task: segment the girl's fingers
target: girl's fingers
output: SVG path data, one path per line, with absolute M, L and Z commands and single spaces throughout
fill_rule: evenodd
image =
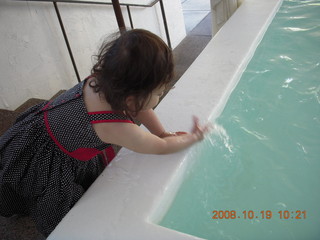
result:
M 194 125 L 193 128 L 192 133 L 196 135 L 199 140 L 201 140 L 203 139 L 205 134 L 211 131 L 213 127 L 211 123 L 207 123 L 206 125 L 202 126 L 200 126 L 199 122 L 199 118 L 195 116 L 193 116 Z
M 193 126 L 192 133 L 194 133 L 198 131 L 200 127 L 199 124 L 199 118 L 195 116 L 193 116 L 193 121 L 194 125 Z

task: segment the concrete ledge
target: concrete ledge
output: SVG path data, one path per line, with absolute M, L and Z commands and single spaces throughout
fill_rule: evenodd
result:
M 122 149 L 112 164 L 106 169 L 74 207 L 65 217 L 48 239 L 63 240 L 87 240 L 91 239 L 100 240 L 125 240 L 146 239 L 177 240 L 181 239 L 188 240 L 201 239 L 156 225 L 169 206 L 183 178 L 183 173 L 188 164 L 188 155 L 192 154 L 192 150 L 164 156 L 144 155 Z M 156 109 L 157 114 L 167 130 L 178 131 L 189 131 L 192 125 L 192 115 L 198 115 L 202 120 L 214 119 L 220 114 L 231 92 L 237 83 L 243 71 L 277 10 L 281 4 L 281 0 L 246 0 L 210 42 L 200 55 L 178 82 L 175 89 L 171 91 Z

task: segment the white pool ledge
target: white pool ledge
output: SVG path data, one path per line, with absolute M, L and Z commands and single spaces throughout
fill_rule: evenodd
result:
M 182 178 L 184 170 L 187 165 L 187 155 L 189 150 L 174 154 L 163 156 L 137 154 L 123 148 L 112 163 L 99 177 L 47 239 L 54 240 L 145 240 L 195 240 L 199 238 L 159 226 L 155 223 L 159 221 L 170 204 Z M 234 88 L 270 22 L 281 4 L 282 0 L 245 0 L 240 7 L 209 43 L 200 55 L 179 81 L 176 86 L 157 107 L 156 112 L 168 131 L 189 131 L 192 126 L 192 115 L 199 116 L 202 121 L 217 117 L 220 113 L 233 88 Z

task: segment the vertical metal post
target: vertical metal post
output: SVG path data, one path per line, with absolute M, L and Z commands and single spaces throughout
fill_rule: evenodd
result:
M 62 31 L 64 38 L 66 44 L 68 49 L 69 55 L 71 59 L 73 66 L 78 82 L 82 81 L 81 80 L 77 68 L 73 55 L 69 42 L 67 36 L 61 17 L 57 4 L 57 2 L 53 2 L 56 13 L 59 21 L 60 27 Z
M 164 25 L 167 39 L 168 46 L 171 48 L 171 43 L 170 39 L 169 32 L 167 24 L 167 20 L 166 19 L 164 7 L 163 2 L 162 0 L 158 1 L 160 2 L 161 11 Z
M 127 10 L 129 18 L 131 29 L 135 28 L 133 27 L 133 23 L 130 9 L 129 5 L 125 6 L 127 7 Z
M 121 8 L 119 2 L 119 0 L 112 0 L 112 3 L 113 7 L 116 17 L 119 29 L 121 33 L 125 31 L 126 31 L 126 29 L 122 13 Z

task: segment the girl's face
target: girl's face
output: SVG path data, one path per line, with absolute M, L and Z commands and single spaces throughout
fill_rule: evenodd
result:
M 144 106 L 142 110 L 148 110 L 154 108 L 159 102 L 161 96 L 163 95 L 166 88 L 166 86 L 164 85 L 162 86 L 157 88 L 150 94 L 149 99 Z

